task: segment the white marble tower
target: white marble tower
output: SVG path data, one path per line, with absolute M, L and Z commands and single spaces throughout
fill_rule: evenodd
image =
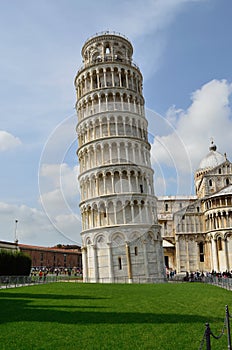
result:
M 82 226 L 83 278 L 85 282 L 101 282 L 105 283 L 128 282 L 152 283 L 165 281 L 165 272 L 160 227 L 157 223 L 157 199 L 154 194 L 153 183 L 153 172 L 150 162 L 150 146 L 147 135 L 147 122 L 144 111 L 144 100 L 142 92 L 142 75 L 137 65 L 132 62 L 133 47 L 127 38 L 118 33 L 104 32 L 95 35 L 87 40 L 82 48 L 83 66 L 78 70 L 75 80 L 77 95 L 76 107 L 78 116 L 77 130 L 79 147 L 77 153 L 79 159 L 80 169 L 79 181 L 81 192 L 80 208 L 82 219 Z

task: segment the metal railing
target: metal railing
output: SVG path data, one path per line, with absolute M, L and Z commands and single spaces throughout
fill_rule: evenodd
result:
M 172 278 L 169 278 L 168 282 L 181 282 L 179 283 L 186 282 L 199 282 L 214 285 L 228 290 L 232 290 L 232 279 L 231 277 L 211 275 L 207 276 L 206 275 L 197 277 L 186 277 L 186 276 L 183 272 L 183 274 L 176 275 Z
M 76 276 L 70 275 L 72 276 L 66 275 L 51 275 L 43 276 L 41 277 L 37 275 L 38 276 L 0 276 L 0 289 L 5 288 L 12 288 L 22 286 L 27 286 L 37 284 L 60 282 L 64 281 L 65 282 L 82 282 L 82 276 Z
M 98 32 L 88 38 L 85 42 L 86 43 L 92 39 L 98 37 L 98 36 L 107 35 L 114 35 L 119 36 L 125 39 L 130 42 L 130 39 L 129 41 L 128 37 L 121 33 L 116 31 L 105 30 L 105 31 Z
M 212 276 L 208 276 L 210 277 L 206 277 L 202 278 L 202 282 L 205 283 L 215 285 L 228 290 L 232 290 L 232 278 L 224 277 Z

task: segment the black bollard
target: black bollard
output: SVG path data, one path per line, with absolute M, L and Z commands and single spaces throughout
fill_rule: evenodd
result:
M 231 340 L 230 327 L 229 312 L 228 305 L 226 305 L 226 320 L 227 334 L 228 348 L 227 346 L 228 350 L 231 350 Z
M 211 332 L 210 328 L 209 323 L 207 323 L 205 324 L 206 328 L 205 332 L 206 342 L 206 350 L 211 350 L 210 338 Z

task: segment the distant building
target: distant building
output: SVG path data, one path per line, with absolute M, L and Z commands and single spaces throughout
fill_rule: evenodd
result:
M 61 248 L 55 247 L 44 247 L 19 244 L 19 248 L 21 252 L 28 254 L 32 258 L 32 267 L 45 267 L 49 268 L 62 267 L 66 268 L 72 267 L 70 268 L 76 267 L 82 270 L 81 248 L 78 246 L 62 246 Z
M 226 156 L 218 152 L 216 145 L 212 142 L 208 154 L 201 161 L 199 167 L 195 173 L 195 186 L 196 196 L 173 196 L 159 197 L 158 202 L 158 219 L 162 229 L 163 244 L 166 267 L 178 272 L 210 271 L 223 272 L 232 270 L 232 163 L 228 160 Z
M 18 244 L 18 242 L 14 242 L 0 241 L 0 250 L 16 251 L 20 250 L 19 249 Z

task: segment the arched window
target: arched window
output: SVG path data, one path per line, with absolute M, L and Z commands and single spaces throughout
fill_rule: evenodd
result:
M 226 185 L 229 185 L 230 182 L 228 178 L 226 178 Z
M 219 168 L 218 171 L 219 174 L 221 174 L 221 168 Z
M 218 237 L 218 250 L 221 251 L 222 249 L 222 238 L 220 237 Z
M 165 211 L 168 211 L 168 204 L 166 202 L 165 207 Z
M 209 186 L 212 186 L 212 180 L 210 178 L 209 182 Z
M 122 270 L 122 261 L 121 257 L 118 257 L 118 266 L 119 270 Z
M 138 254 L 138 247 L 136 246 L 135 245 L 134 250 L 135 256 L 139 255 Z
M 200 262 L 204 262 L 204 244 L 205 243 L 201 242 L 199 244 L 199 254 Z

